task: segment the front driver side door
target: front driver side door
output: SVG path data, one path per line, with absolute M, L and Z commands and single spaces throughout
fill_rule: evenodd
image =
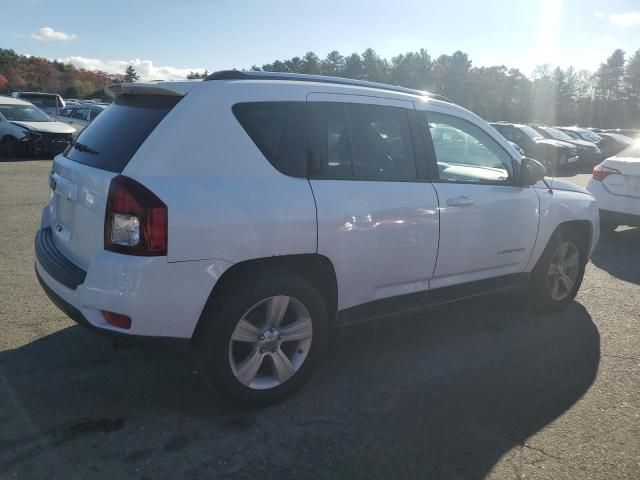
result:
M 457 116 L 432 111 L 420 111 L 419 121 L 436 164 L 433 183 L 438 195 L 440 219 L 440 237 L 438 255 L 433 278 L 430 284 L 431 289 L 488 279 L 499 278 L 508 283 L 523 272 L 531 254 L 536 238 L 539 219 L 539 199 L 534 189 L 515 185 L 515 162 L 509 153 L 486 131 L 471 121 Z

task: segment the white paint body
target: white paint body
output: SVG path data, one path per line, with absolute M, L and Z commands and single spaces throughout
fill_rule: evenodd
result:
M 516 166 L 522 157 L 506 140 L 481 119 L 459 106 L 410 94 L 335 84 L 278 80 L 233 80 L 124 85 L 130 91 L 164 93 L 171 91 L 185 96 L 156 127 L 122 172 L 152 190 L 168 207 L 168 253 L 166 257 L 136 257 L 104 251 L 103 236 L 106 196 L 113 173 L 79 164 L 59 155 L 52 166 L 59 187 L 43 211 L 42 228 L 63 225 L 54 235 L 55 246 L 69 259 L 88 272 L 85 282 L 73 291 L 54 281 L 38 263 L 38 272 L 53 291 L 84 314 L 98 328 L 118 330 L 105 322 L 98 310 L 104 309 L 132 317 L 130 334 L 190 338 L 209 295 L 218 280 L 230 266 L 247 260 L 293 254 L 320 254 L 328 258 L 336 271 L 339 310 L 376 300 L 508 274 L 530 272 L 557 226 L 569 220 L 588 220 L 593 226 L 592 250 L 597 242 L 598 212 L 593 197 L 579 188 L 548 193 L 544 188 L 458 184 L 425 181 L 403 182 L 315 180 L 285 176 L 268 162 L 234 117 L 231 108 L 236 103 L 258 101 L 329 101 L 339 95 L 340 101 L 384 105 L 444 113 L 466 119 L 483 130 L 511 154 Z M 474 205 L 448 206 L 447 198 L 470 197 Z
M 640 159 L 636 157 L 626 156 L 624 151 L 617 155 L 606 159 L 599 165 L 619 171 L 608 176 L 601 181 L 591 178 L 587 185 L 587 190 L 596 198 L 600 210 L 617 213 L 621 222 L 628 216 L 629 224 L 636 225 L 640 220 Z

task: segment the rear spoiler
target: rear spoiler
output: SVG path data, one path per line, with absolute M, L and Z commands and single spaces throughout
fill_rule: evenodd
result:
M 118 83 L 105 86 L 104 92 L 112 98 L 116 98 L 121 95 L 127 94 L 146 95 L 184 96 L 191 88 L 185 88 L 186 82 L 159 82 L 137 83 Z

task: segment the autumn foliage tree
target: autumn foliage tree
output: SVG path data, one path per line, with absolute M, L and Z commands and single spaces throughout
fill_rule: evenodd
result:
M 104 86 L 117 80 L 116 76 L 99 71 L 93 71 L 77 68 L 73 65 L 38 57 L 21 55 L 10 49 L 0 49 L 0 94 L 7 94 L 13 91 L 27 90 L 49 92 L 75 98 L 100 97 L 104 98 Z

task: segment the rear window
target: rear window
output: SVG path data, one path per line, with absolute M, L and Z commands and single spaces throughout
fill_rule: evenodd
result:
M 58 103 L 58 98 L 52 95 L 22 94 L 20 98 L 27 100 L 33 104 L 39 107 L 56 107 L 60 106 Z
M 74 161 L 90 166 L 117 173 L 122 172 L 129 161 L 154 129 L 167 114 L 177 103 L 181 97 L 156 95 L 124 95 L 119 97 L 108 107 L 79 135 L 74 144 L 68 147 L 65 156 Z
M 243 103 L 234 105 L 232 110 L 238 121 L 254 143 L 270 163 L 281 172 L 287 175 L 298 177 L 306 177 L 307 170 L 306 161 L 307 151 L 306 102 L 258 102 L 256 103 Z

